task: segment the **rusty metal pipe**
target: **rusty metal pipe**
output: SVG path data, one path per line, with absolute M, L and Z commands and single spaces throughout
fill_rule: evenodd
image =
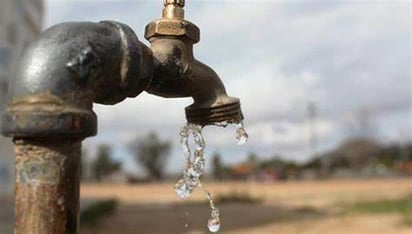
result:
M 15 140 L 16 164 L 15 207 L 15 229 L 14 233 L 21 234 L 34 233 L 32 234 L 57 233 L 68 234 L 77 233 L 78 224 L 79 196 L 81 139 L 56 139 L 46 138 L 44 139 L 27 139 Z
M 66 23 L 55 26 L 44 32 L 41 37 L 27 48 L 22 56 L 17 73 L 11 85 L 8 106 L 3 116 L 2 133 L 7 136 L 14 138 L 16 153 L 15 234 L 77 233 L 79 204 L 80 166 L 80 155 L 81 141 L 85 138 L 96 134 L 97 126 L 97 118 L 92 109 L 93 103 L 114 104 L 128 97 L 138 96 L 146 87 L 152 76 L 152 56 L 149 48 L 143 45 L 128 26 L 115 22 L 106 21 L 99 23 Z

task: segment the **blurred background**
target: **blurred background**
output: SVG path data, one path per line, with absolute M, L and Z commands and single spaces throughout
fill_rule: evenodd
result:
M 210 0 L 206 1 L 186 1 L 186 18 L 201 28 L 201 40 L 195 47 L 195 56 L 215 69 L 222 79 L 229 94 L 241 99 L 249 141 L 246 145 L 238 146 L 234 138 L 235 127 L 205 127 L 203 133 L 206 143 L 206 174 L 203 178 L 206 188 L 212 193 L 222 214 L 222 232 L 245 233 L 412 233 L 412 70 L 411 65 L 412 43 L 412 3 L 408 1 L 331 1 Z M 129 99 L 114 106 L 95 105 L 94 109 L 99 118 L 99 135 L 85 141 L 83 149 L 81 233 L 202 233 L 207 231 L 206 224 L 209 213 L 207 202 L 202 193 L 197 192 L 187 201 L 178 200 L 173 190 L 173 184 L 183 171 L 184 158 L 179 142 L 179 130 L 185 124 L 184 107 L 192 103 L 191 99 L 164 99 L 144 93 L 134 99 Z M 0 108 L 5 106 L 8 80 L 13 79 L 13 70 L 19 58 L 20 51 L 44 29 L 60 22 L 114 20 L 131 25 L 141 41 L 148 45 L 143 36 L 145 25 L 161 15 L 162 0 L 0 0 Z M 13 221 L 13 155 L 11 140 L 0 137 L 0 233 L 11 233 Z

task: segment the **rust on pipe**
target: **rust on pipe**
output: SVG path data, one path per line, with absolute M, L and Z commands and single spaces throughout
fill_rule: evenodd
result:
M 77 233 L 78 226 L 79 196 L 81 141 L 76 139 L 72 139 L 68 138 L 64 139 L 36 138 L 38 139 L 15 139 L 16 167 L 15 206 L 15 234 L 52 234 L 57 233 L 62 234 Z

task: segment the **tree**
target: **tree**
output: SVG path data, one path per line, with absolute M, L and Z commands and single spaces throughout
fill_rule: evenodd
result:
M 109 175 L 115 172 L 120 170 L 121 164 L 118 162 L 113 161 L 110 155 L 111 155 L 111 149 L 109 145 L 103 144 L 99 146 L 98 145 L 97 155 L 92 167 L 94 176 L 97 181 L 101 181 L 104 177 Z
M 166 141 L 162 142 L 154 132 L 148 134 L 144 139 L 138 139 L 132 143 L 130 147 L 134 154 L 135 161 L 145 168 L 148 174 L 150 179 L 156 180 L 160 180 L 164 178 L 164 173 L 166 162 L 167 157 L 169 156 L 170 148 L 170 142 Z
M 214 179 L 217 180 L 222 180 L 224 172 L 224 168 L 223 164 L 221 160 L 221 156 L 220 154 L 216 152 L 213 156 L 212 159 L 212 174 Z

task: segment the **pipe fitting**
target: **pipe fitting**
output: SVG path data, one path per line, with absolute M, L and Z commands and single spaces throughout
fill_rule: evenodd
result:
M 194 24 L 188 21 L 184 20 L 169 19 L 165 20 L 161 18 L 160 20 L 156 20 L 150 23 L 146 26 L 145 33 L 145 38 L 149 40 L 153 37 L 166 36 L 182 37 L 190 40 L 194 43 L 200 42 L 200 31 L 198 27 Z
M 54 26 L 43 33 L 40 38 L 27 48 L 21 58 L 17 72 L 10 88 L 8 108 L 3 116 L 3 134 L 12 137 L 40 137 L 45 136 L 78 137 L 82 138 L 95 135 L 97 128 L 97 118 L 92 109 L 93 103 L 112 104 L 118 103 L 128 97 L 134 97 L 141 93 L 150 82 L 152 75 L 152 56 L 150 50 L 139 41 L 132 29 L 123 24 L 109 21 L 104 21 L 99 23 L 65 23 Z

